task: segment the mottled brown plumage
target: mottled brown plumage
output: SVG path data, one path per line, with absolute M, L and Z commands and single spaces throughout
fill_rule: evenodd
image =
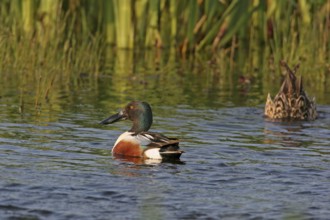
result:
M 310 99 L 307 95 L 303 88 L 302 81 L 302 77 L 296 78 L 295 74 L 299 67 L 299 65 L 297 65 L 291 70 L 285 61 L 281 61 L 281 65 L 284 70 L 285 78 L 280 89 L 278 93 L 272 101 L 269 93 L 268 95 L 264 111 L 265 116 L 271 119 L 286 120 L 315 120 L 317 117 L 316 106 L 314 98 Z

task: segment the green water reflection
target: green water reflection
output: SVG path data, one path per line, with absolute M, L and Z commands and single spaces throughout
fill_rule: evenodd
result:
M 84 105 L 92 105 L 95 111 L 115 111 L 131 100 L 146 100 L 154 106 L 167 106 L 188 105 L 195 108 L 202 108 L 209 109 L 234 106 L 263 106 L 268 92 L 274 95 L 280 87 L 281 79 L 280 75 L 266 59 L 262 62 L 258 61 L 258 64 L 251 64 L 241 59 L 235 66 L 230 65 L 229 58 L 223 55 L 208 57 L 207 55 L 190 57 L 185 59 L 179 58 L 173 53 L 165 51 L 145 51 L 141 52 L 123 51 L 114 51 L 110 48 L 98 65 L 102 67 L 98 73 L 85 72 L 83 68 L 70 76 L 63 75 L 55 69 L 47 73 L 47 69 L 40 69 L 36 72 L 19 73 L 12 69 L 13 73 L 1 73 L 2 77 L 0 83 L 1 88 L 0 95 L 0 103 L 7 106 L 1 108 L 2 114 L 9 118 L 19 120 L 54 121 L 58 120 L 58 114 L 69 110 L 75 112 L 84 112 Z M 302 63 L 300 73 L 304 78 L 305 89 L 310 96 L 315 96 L 318 104 L 330 104 L 328 78 L 323 82 L 315 82 L 309 73 L 313 71 L 317 74 L 327 76 L 329 69 L 312 66 Z

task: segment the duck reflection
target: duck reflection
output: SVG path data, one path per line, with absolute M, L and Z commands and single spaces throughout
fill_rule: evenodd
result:
M 288 122 L 268 123 L 266 122 L 264 130 L 265 135 L 264 143 L 269 144 L 279 144 L 285 147 L 301 147 L 306 145 L 307 144 L 304 138 L 301 138 L 307 135 L 303 132 L 303 130 L 309 128 L 300 122 L 296 122 L 292 123 Z
M 140 157 L 134 157 L 119 155 L 113 155 L 113 158 L 118 161 L 127 163 L 132 163 L 138 165 L 156 165 L 164 163 L 181 164 L 185 164 L 184 162 L 179 159 L 161 159 L 163 160 L 156 159 L 152 159 Z
M 111 173 L 117 175 L 129 177 L 138 177 L 143 176 L 145 175 L 144 171 L 156 166 L 167 163 L 174 164 L 184 164 L 186 163 L 180 160 L 159 160 L 144 158 L 135 157 L 121 156 L 114 155 L 113 158 L 115 161 L 120 163 L 116 165 L 116 169 L 111 169 Z M 175 170 L 179 167 L 175 166 L 169 166 L 171 167 L 166 167 L 168 168 L 175 169 Z

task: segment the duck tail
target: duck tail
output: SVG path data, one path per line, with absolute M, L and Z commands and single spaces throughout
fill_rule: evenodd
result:
M 175 160 L 179 159 L 182 154 L 183 152 L 184 154 L 184 151 L 178 150 L 176 151 L 170 151 L 160 152 L 161 157 L 165 160 Z
M 168 160 L 179 159 L 183 152 L 185 151 L 180 150 L 177 142 L 176 144 L 172 145 L 168 145 L 161 147 L 160 151 L 159 152 L 162 158 L 166 160 Z

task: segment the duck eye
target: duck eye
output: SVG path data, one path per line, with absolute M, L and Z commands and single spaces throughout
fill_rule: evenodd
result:
M 131 105 L 131 106 L 128 107 L 132 110 L 133 108 L 134 110 L 134 106 Z

